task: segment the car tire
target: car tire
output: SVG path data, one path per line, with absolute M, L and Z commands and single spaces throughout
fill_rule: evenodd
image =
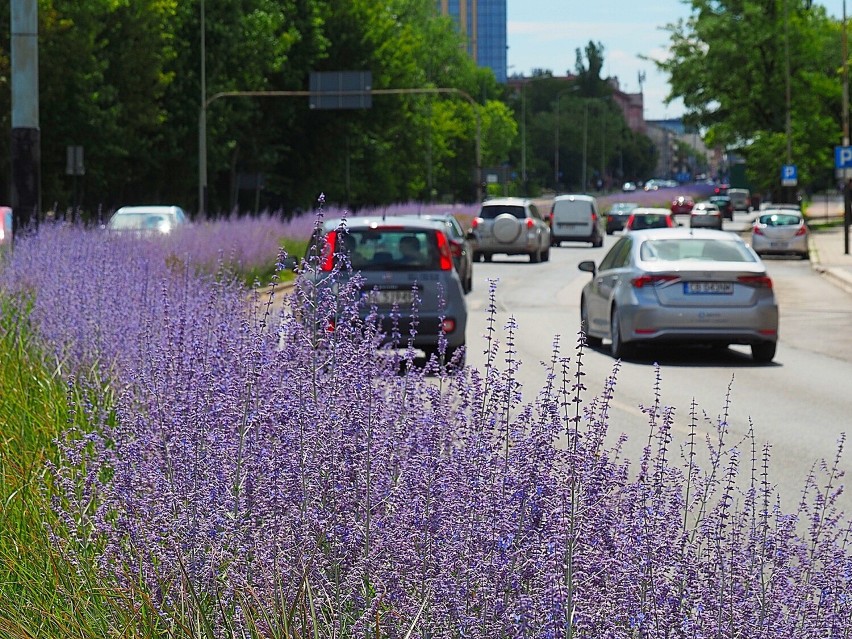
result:
M 751 345 L 752 357 L 754 361 L 761 363 L 768 363 L 772 361 L 775 356 L 777 348 L 777 342 L 759 342 Z
M 530 252 L 529 257 L 530 263 L 540 263 L 542 260 L 542 250 L 539 244 L 536 249 L 531 253 Z
M 468 271 L 468 275 L 466 279 L 465 286 L 465 293 L 470 293 L 472 290 L 473 286 L 473 282 L 472 273 Z
M 545 262 L 549 262 L 550 258 L 550 249 L 549 244 L 545 249 L 542 255 L 542 261 Z
M 589 322 L 587 304 L 585 298 L 581 298 L 580 319 L 580 325 L 584 335 L 586 344 L 591 347 L 600 347 L 602 343 L 602 339 L 599 337 L 591 335 L 588 331 Z
M 497 216 L 494 220 L 492 228 L 492 233 L 495 239 L 501 243 L 506 244 L 510 244 L 516 241 L 520 237 L 522 230 L 522 225 L 520 220 L 508 213 L 504 213 Z
M 483 261 L 486 262 L 491 262 L 493 258 L 493 254 L 489 253 L 483 253 Z
M 620 322 L 617 307 L 612 307 L 610 323 L 611 329 L 611 345 L 610 349 L 612 357 L 616 359 L 623 359 L 627 358 L 631 350 L 628 343 L 624 342 L 621 335 Z
M 603 238 L 599 236 L 598 237 L 592 239 L 592 247 L 597 248 L 599 248 L 603 246 Z

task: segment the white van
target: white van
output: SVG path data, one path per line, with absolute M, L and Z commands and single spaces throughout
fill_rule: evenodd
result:
M 598 208 L 596 199 L 592 196 L 576 194 L 567 194 L 554 197 L 550 216 L 551 236 L 551 244 L 558 247 L 562 241 L 570 241 L 589 242 L 595 247 L 603 246 L 603 236 L 600 228 Z

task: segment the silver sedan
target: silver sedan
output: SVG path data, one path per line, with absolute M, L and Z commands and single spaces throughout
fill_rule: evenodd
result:
M 592 273 L 593 278 L 583 288 L 581 299 L 581 322 L 588 343 L 594 347 L 609 338 L 612 356 L 619 358 L 627 357 L 636 345 L 668 342 L 718 345 L 743 344 L 750 345 L 754 361 L 769 362 L 775 357 L 778 334 L 779 318 L 772 282 L 763 263 L 753 250 L 736 234 L 708 229 L 669 228 L 627 232 L 609 251 L 598 266 L 592 261 L 579 262 L 578 269 Z

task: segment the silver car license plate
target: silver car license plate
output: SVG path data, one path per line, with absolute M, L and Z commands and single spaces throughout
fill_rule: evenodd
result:
M 684 294 L 733 294 L 733 282 L 684 282 Z
M 366 304 L 380 306 L 392 306 L 396 305 L 401 307 L 410 306 L 413 301 L 413 294 L 411 290 L 372 290 L 366 292 L 364 297 Z

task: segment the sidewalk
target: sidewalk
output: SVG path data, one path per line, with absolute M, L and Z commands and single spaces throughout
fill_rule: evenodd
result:
M 849 236 L 850 254 L 845 253 L 846 243 L 844 235 L 845 231 L 843 224 L 843 200 L 840 196 L 815 197 L 805 213 L 811 227 L 809 237 L 811 260 L 814 269 L 825 276 L 835 284 L 852 295 L 852 228 Z
M 837 226 L 821 228 L 814 228 L 809 235 L 811 262 L 815 270 L 824 275 L 835 284 L 852 295 L 852 229 L 850 229 L 850 254 L 845 254 L 845 247 L 844 228 L 842 224 Z

